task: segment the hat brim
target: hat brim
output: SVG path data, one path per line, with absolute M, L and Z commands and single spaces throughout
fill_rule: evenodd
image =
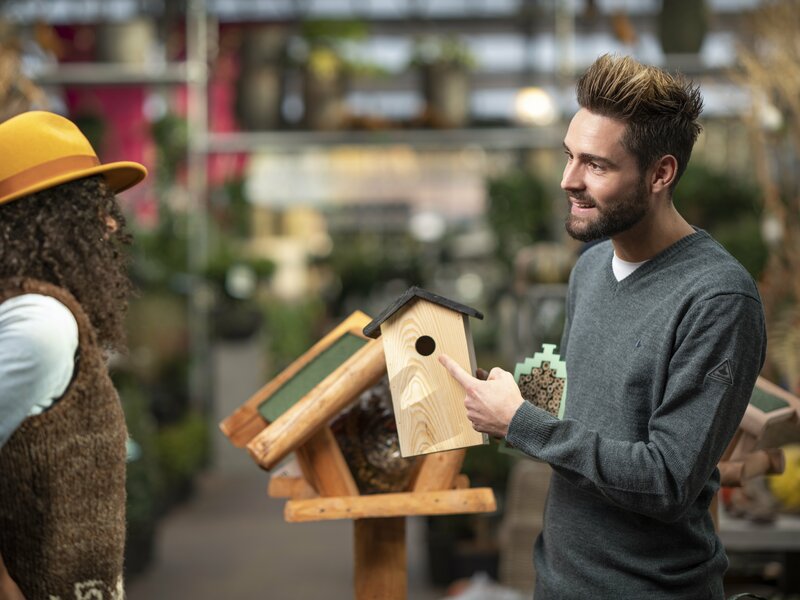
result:
M 143 180 L 147 174 L 147 169 L 141 164 L 131 161 L 120 161 L 100 165 L 55 176 L 41 180 L 31 185 L 24 187 L 4 196 L 0 197 L 0 205 L 22 197 L 72 181 L 96 175 L 102 175 L 109 189 L 114 193 L 118 193 L 130 188 Z

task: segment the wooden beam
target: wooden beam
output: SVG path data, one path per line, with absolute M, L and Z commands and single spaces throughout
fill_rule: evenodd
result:
M 329 426 L 325 425 L 314 433 L 308 441 L 295 449 L 295 454 L 303 474 L 320 496 L 330 497 L 341 496 L 359 496 L 359 490 L 334 435 Z
M 362 311 L 355 311 L 273 379 L 259 389 L 239 408 L 219 424 L 220 428 L 235 446 L 243 448 L 261 431 L 269 424 L 261 415 L 258 410 L 259 406 L 270 397 L 301 370 L 346 333 L 351 333 L 360 337 L 364 337 L 362 330 L 372 319 Z
M 441 515 L 492 512 L 496 510 L 496 502 L 491 488 L 471 488 L 417 493 L 409 492 L 350 497 L 323 498 L 303 500 L 290 500 L 285 507 L 284 516 L 287 522 L 303 522 L 329 520 L 395 517 L 410 515 Z
M 720 482 L 722 486 L 736 487 L 741 486 L 748 480 L 758 476 L 783 473 L 785 466 L 785 457 L 782 449 L 768 449 L 764 450 L 757 450 L 746 456 L 743 460 L 731 461 L 721 461 L 718 466 L 720 473 Z
M 357 399 L 362 392 L 376 384 L 385 373 L 383 346 L 380 340 L 371 340 L 310 392 L 285 412 L 273 423 L 261 432 L 247 444 L 248 450 L 255 461 L 265 469 L 271 469 L 287 455 L 309 439 L 316 430 Z
M 255 407 L 249 405 L 245 405 L 240 407 L 230 416 L 219 424 L 221 430 L 229 439 L 233 445 L 239 448 L 244 448 L 248 442 L 267 426 L 268 422 L 261 415 Z
M 413 491 L 420 492 L 452 489 L 454 480 L 460 471 L 467 451 L 462 448 L 423 456 L 422 462 L 412 487 Z
M 354 555 L 355 561 L 354 572 L 355 594 L 356 600 L 407 600 L 407 570 L 405 532 L 405 517 L 394 517 L 393 518 L 359 519 L 354 522 Z
M 295 477 L 282 476 L 270 478 L 268 486 L 268 496 L 274 498 L 307 499 L 317 497 L 318 495 L 314 488 L 302 477 Z

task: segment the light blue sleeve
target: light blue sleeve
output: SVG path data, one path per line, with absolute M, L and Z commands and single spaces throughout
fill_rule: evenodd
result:
M 0 449 L 26 417 L 40 413 L 64 393 L 71 379 L 74 366 L 74 358 L 78 343 L 78 328 L 74 317 L 67 307 L 52 297 L 35 294 L 25 294 L 7 300 L 0 305 Z

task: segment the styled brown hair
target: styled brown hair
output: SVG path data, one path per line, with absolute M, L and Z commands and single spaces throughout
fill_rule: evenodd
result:
M 656 67 L 643 65 L 630 57 L 611 56 L 607 54 L 598 58 L 580 78 L 577 84 L 577 99 L 580 106 L 593 113 L 624 122 L 627 126 L 622 142 L 624 148 L 635 156 L 640 170 L 644 171 L 663 155 L 674 155 L 678 164 L 677 175 L 671 187 L 675 185 L 685 170 L 690 158 L 693 146 L 702 128 L 697 120 L 703 108 L 703 101 L 698 88 L 679 74 L 674 75 Z
M 98 336 L 99 343 L 107 350 L 125 350 L 124 320 L 132 285 L 127 275 L 128 255 L 123 246 L 130 245 L 131 237 L 124 229 L 125 220 L 114 194 L 108 189 L 102 176 L 93 176 L 62 184 L 0 205 L 0 278 L 23 277 L 46 281 L 66 289 L 76 298 L 86 312 Z M 109 227 L 108 216 L 117 224 Z

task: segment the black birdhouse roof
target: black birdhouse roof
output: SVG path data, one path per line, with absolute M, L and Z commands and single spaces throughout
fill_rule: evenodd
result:
M 380 325 L 399 310 L 421 298 L 463 314 L 483 320 L 483 314 L 475 309 L 438 295 L 418 287 L 414 286 L 410 288 L 391 305 L 384 310 L 381 314 L 366 326 L 364 327 L 363 332 L 366 336 L 377 339 L 381 335 Z

